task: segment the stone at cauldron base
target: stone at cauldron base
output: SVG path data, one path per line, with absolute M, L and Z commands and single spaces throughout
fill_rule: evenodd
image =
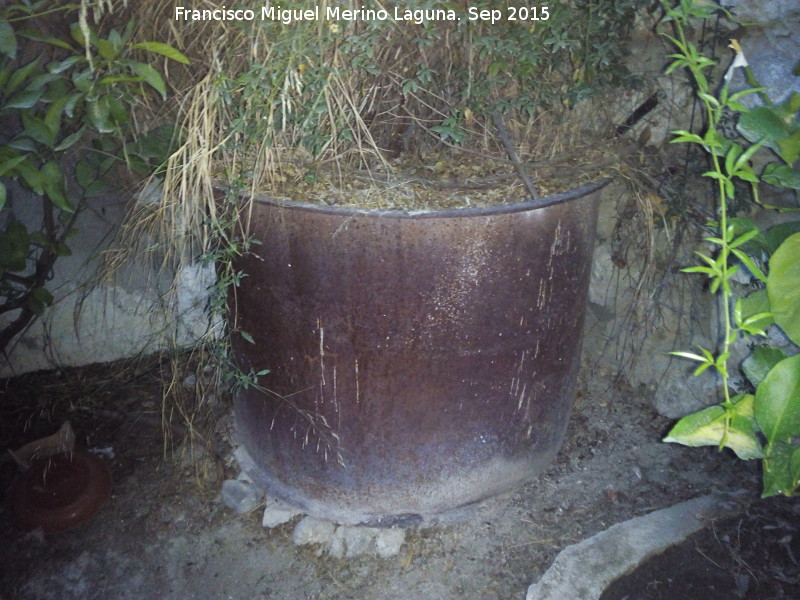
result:
M 318 544 L 321 548 L 320 553 L 326 551 L 335 558 L 349 558 L 367 554 L 376 555 L 382 558 L 388 558 L 398 554 L 405 539 L 405 529 L 393 529 L 335 525 L 331 522 L 307 516 L 298 523 L 294 531 L 293 540 L 296 545 Z
M 405 540 L 406 531 L 403 529 L 382 529 L 375 539 L 375 543 L 377 554 L 382 558 L 387 558 L 399 554 L 401 548 Z
M 235 480 L 224 480 L 222 487 L 222 497 L 225 504 L 241 515 L 250 512 L 255 509 L 261 504 L 264 493 L 260 488 L 250 481 L 246 479 L 237 479 Z
M 295 517 L 303 513 L 300 509 L 274 498 L 268 497 L 266 501 L 266 505 L 262 520 L 262 525 L 266 528 L 272 528 L 290 521 Z
M 335 532 L 336 525 L 331 522 L 308 516 L 300 521 L 295 528 L 293 535 L 293 540 L 296 545 L 319 544 L 329 544 Z
M 405 529 L 398 527 L 389 528 L 385 527 L 345 526 L 310 516 L 306 516 L 296 524 L 293 534 L 293 542 L 297 545 L 310 545 L 315 544 L 319 546 L 318 555 L 326 552 L 337 558 L 347 558 L 367 554 L 385 558 L 389 558 L 398 554 L 405 540 Z M 246 472 L 253 469 L 252 461 L 244 449 L 240 447 L 234 451 L 234 456 L 243 470 L 236 480 L 228 480 L 223 483 L 223 498 L 226 504 L 241 514 L 255 509 L 262 501 L 266 492 L 252 481 Z M 266 528 L 273 528 L 290 521 L 304 512 L 299 508 L 267 495 L 262 524 Z

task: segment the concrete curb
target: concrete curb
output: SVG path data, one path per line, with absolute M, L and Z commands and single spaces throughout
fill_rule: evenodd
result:
M 604 591 L 613 581 L 630 572 L 647 559 L 684 540 L 707 525 L 708 521 L 734 515 L 742 510 L 741 504 L 737 503 L 735 494 L 710 494 L 618 524 L 594 536 L 564 549 L 538 582 L 529 587 L 525 600 L 598 600 Z

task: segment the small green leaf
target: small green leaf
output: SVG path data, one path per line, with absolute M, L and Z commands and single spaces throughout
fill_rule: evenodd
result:
M 800 436 L 800 354 L 782 360 L 771 369 L 758 386 L 755 397 L 754 410 L 757 423 L 767 440 L 768 446 L 775 443 L 788 440 L 795 436 Z
M 800 190 L 800 170 L 795 169 L 788 165 L 780 165 L 773 163 L 769 163 L 765 167 L 761 177 L 764 182 L 777 187 L 781 187 L 789 189 Z
M 123 42 L 122 38 L 119 33 L 115 28 L 110 31 L 108 40 L 116 51 L 118 51 L 122 48 Z
M 32 289 L 30 293 L 34 297 L 39 301 L 44 304 L 49 306 L 53 301 L 53 297 L 51 293 L 43 287 L 37 287 Z
M 677 137 L 669 141 L 671 143 L 687 142 L 694 143 L 704 143 L 703 138 L 696 134 L 683 130 L 676 130 L 671 132 L 671 133 L 677 136 Z
M 774 253 L 769 262 L 770 270 L 767 280 L 767 290 L 772 310 L 775 316 L 775 322 L 780 326 L 793 342 L 800 345 L 800 233 L 795 233 L 787 238 Z
M 703 92 L 697 92 L 698 97 L 706 102 L 711 106 L 718 107 L 720 104 L 716 97 L 707 93 Z
M 788 134 L 786 125 L 778 114 L 771 107 L 765 106 L 759 106 L 741 115 L 738 126 L 744 136 L 751 141 L 754 142 L 764 139 L 769 140 L 775 140 Z
M 679 351 L 675 351 L 669 353 L 669 354 L 683 358 L 696 361 L 702 362 L 706 362 L 708 358 L 692 353 Z
M 141 49 L 159 54 L 183 64 L 187 65 L 191 64 L 187 57 L 180 52 L 169 45 L 159 42 L 141 42 L 132 45 L 133 48 Z
M 13 27 L 6 21 L 0 21 L 0 54 L 8 57 L 14 59 L 16 55 L 17 47 L 17 42 Z
M 48 84 L 62 79 L 61 75 L 46 72 L 37 74 L 30 78 L 25 88 L 27 90 L 40 90 L 45 88 Z
M 97 171 L 94 165 L 88 160 L 84 158 L 76 163 L 75 172 L 76 182 L 85 190 L 87 190 L 97 181 L 98 177 Z
M 41 168 L 43 185 L 45 192 L 52 203 L 61 210 L 69 213 L 73 213 L 74 209 L 70 204 L 67 198 L 63 175 L 60 166 L 54 161 L 50 161 Z
M 734 171 L 734 164 L 741 155 L 743 150 L 742 147 L 737 144 L 732 144 L 725 156 L 725 170 L 728 174 L 732 174 Z M 708 174 L 703 174 L 706 176 L 711 176 Z
M 107 98 L 109 109 L 109 114 L 112 121 L 117 127 L 123 126 L 129 122 L 129 114 L 124 104 L 114 96 L 109 94 L 106 98 Z
M 754 276 L 762 282 L 767 282 L 767 277 L 763 272 L 756 264 L 750 256 L 738 249 L 734 248 L 732 252 L 745 266 L 750 272 Z
M 41 231 L 35 231 L 31 233 L 30 238 L 31 244 L 36 245 L 42 248 L 52 248 L 52 241 Z
M 763 144 L 763 140 L 759 140 L 746 149 L 737 159 L 734 165 L 733 171 L 738 171 L 748 164 L 753 155 L 754 155 Z
M 750 294 L 745 297 L 737 299 L 734 309 L 734 312 L 737 325 L 741 328 L 744 323 L 748 326 L 748 330 L 755 329 L 763 330 L 770 326 L 774 321 L 768 296 L 765 289 L 761 289 Z
M 724 441 L 724 446 L 730 448 L 742 459 L 754 459 L 763 457 L 763 451 L 755 433 L 753 417 L 753 395 L 742 395 L 734 398 L 734 403 L 729 411 L 719 405 L 710 407 L 686 416 L 679 420 L 663 441 L 694 447 L 703 446 L 720 446 Z M 725 424 L 726 415 L 731 419 L 726 431 Z
M 735 246 L 743 245 L 752 239 L 752 243 L 747 244 L 747 251 L 756 256 L 758 250 L 767 250 L 766 239 L 760 233 L 758 225 L 750 219 L 741 217 L 730 217 L 728 220 L 729 239 L 732 243 L 740 237 L 747 234 L 751 234 L 752 236 L 740 243 L 735 243 Z M 753 236 L 750 232 L 756 232 Z
M 26 136 L 22 135 L 13 139 L 7 144 L 9 148 L 11 148 L 22 151 L 35 153 L 39 150 L 36 144 L 33 140 Z
M 77 104 L 83 97 L 83 93 L 74 93 L 68 97 L 67 101 L 64 108 L 64 113 L 70 118 L 74 118 L 74 110 Z
M 716 271 L 712 268 L 697 266 L 694 267 L 689 267 L 681 269 L 681 272 L 690 273 L 700 273 L 708 275 L 710 277 L 716 276 Z
M 27 229 L 23 224 L 16 220 L 12 220 L 6 227 L 0 236 L 0 259 L 4 268 L 11 271 L 24 271 L 27 267 L 27 256 L 29 251 L 30 239 Z
M 778 443 L 771 450 L 769 456 L 765 457 L 763 472 L 763 485 L 762 498 L 773 496 L 781 494 L 787 496 L 792 496 L 800 483 L 792 471 L 792 465 L 799 448 L 796 444 Z
M 70 68 L 80 61 L 84 60 L 84 56 L 71 56 L 61 61 L 48 63 L 47 68 L 48 71 L 55 74 L 59 74 L 62 73 Z
M 20 36 L 31 40 L 43 42 L 52 45 L 68 50 L 74 51 L 74 48 L 66 42 L 60 39 L 48 35 L 40 31 L 25 29 L 19 32 Z
M 65 105 L 68 99 L 67 97 L 61 97 L 53 102 L 47 111 L 44 120 L 44 122 L 52 134 L 54 143 L 56 137 L 57 138 L 60 131 L 62 117 Z
M 136 73 L 141 77 L 154 89 L 161 95 L 162 99 L 166 99 L 167 93 L 166 86 L 162 77 L 154 68 L 147 64 L 138 62 L 134 62 L 131 66 Z
M 112 60 L 116 58 L 117 52 L 113 44 L 109 40 L 103 39 L 97 39 L 97 43 L 98 51 L 101 57 L 107 60 Z
M 35 141 L 48 147 L 52 147 L 54 143 L 54 134 L 43 120 L 33 116 L 27 112 L 22 112 L 22 122 L 24 127 L 24 131 L 26 135 Z
M 767 346 L 757 346 L 751 355 L 746 358 L 742 363 L 742 370 L 747 378 L 753 386 L 757 388 L 769 372 L 773 368 L 782 360 L 786 358 L 786 354 L 780 349 Z
M 34 165 L 29 157 L 26 157 L 26 160 L 17 165 L 16 170 L 28 188 L 37 194 L 44 194 L 43 182 L 42 175 L 38 167 Z
M 13 71 L 13 63 L 10 61 L 6 61 L 6 64 L 0 72 L 0 90 L 4 90 L 7 82 L 9 78 Z
M 6 203 L 7 199 L 7 191 L 5 186 L 0 180 L 0 211 L 3 209 Z
M 77 90 L 82 93 L 87 94 L 92 90 L 93 80 L 93 71 L 88 67 L 80 71 L 76 70 L 72 72 L 71 78 Z
M 240 331 L 240 335 L 248 342 L 252 344 L 256 344 L 252 336 L 248 333 L 244 331 Z
M 10 158 L 6 158 L 0 165 L 0 177 L 6 176 L 19 164 L 27 159 L 27 155 L 23 155 Z
M 787 238 L 793 234 L 800 232 L 800 221 L 791 221 L 776 225 L 770 228 L 765 232 L 764 236 L 767 250 L 770 255 L 774 253 Z
M 24 83 L 29 76 L 38 66 L 38 57 L 26 65 L 16 70 L 10 77 L 3 93 L 3 95 L 7 96 L 11 94 Z
M 80 140 L 84 133 L 86 128 L 85 124 L 77 131 L 64 138 L 60 143 L 55 146 L 54 151 L 59 152 L 67 149 L 71 147 Z
M 737 101 L 747 95 L 766 91 L 766 88 L 758 87 L 756 88 L 749 88 L 742 91 L 737 92 L 731 95 L 728 100 L 728 105 L 737 110 L 733 105 Z M 738 109 L 738 112 L 743 112 L 743 110 Z
M 794 131 L 794 132 L 787 136 L 776 140 L 777 148 L 778 153 L 785 162 L 790 165 L 795 163 L 800 157 L 800 127 Z
M 87 102 L 87 112 L 91 125 L 100 133 L 109 133 L 115 130 L 114 124 L 110 119 L 110 108 L 107 96 L 102 96 L 93 102 Z
M 39 100 L 43 94 L 43 90 L 24 90 L 11 96 L 2 109 L 21 109 L 26 110 L 32 108 Z
M 753 229 L 742 234 L 738 237 L 730 242 L 729 247 L 731 248 L 735 248 L 745 243 L 758 236 L 759 236 L 760 232 L 758 229 Z

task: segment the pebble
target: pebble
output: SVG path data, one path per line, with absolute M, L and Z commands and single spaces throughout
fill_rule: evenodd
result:
M 238 514 L 244 514 L 250 512 L 255 509 L 261 504 L 263 496 L 263 491 L 255 485 L 250 482 L 239 480 L 233 480 L 229 479 L 224 481 L 222 487 L 222 496 L 224 503 Z
M 301 510 L 274 498 L 267 498 L 266 505 L 262 520 L 262 525 L 266 528 L 272 528 L 288 522 L 298 515 L 302 514 Z
M 375 540 L 377 553 L 381 558 L 387 558 L 398 555 L 405 540 L 406 533 L 406 529 L 382 529 Z
M 331 541 L 330 554 L 337 558 L 351 558 L 369 553 L 371 544 L 377 535 L 378 530 L 366 527 L 356 527 L 338 526 Z
M 337 525 L 330 522 L 307 516 L 298 523 L 294 531 L 293 540 L 296 545 L 318 544 L 334 558 L 351 558 L 364 555 L 376 555 L 382 558 L 389 558 L 398 554 L 405 540 L 405 529 L 392 529 Z
M 330 544 L 336 528 L 335 523 L 307 516 L 296 525 L 293 535 L 293 541 L 296 545 L 317 544 Z

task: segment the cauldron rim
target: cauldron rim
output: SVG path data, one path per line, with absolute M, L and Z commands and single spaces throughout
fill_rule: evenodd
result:
M 502 204 L 484 207 L 472 207 L 449 209 L 402 210 L 398 209 L 366 209 L 354 207 L 342 207 L 325 205 L 275 198 L 264 195 L 251 196 L 253 201 L 263 204 L 319 213 L 350 216 L 357 215 L 378 218 L 416 219 L 437 218 L 472 217 L 482 215 L 486 216 L 519 213 L 553 206 L 589 195 L 603 188 L 610 182 L 612 178 L 605 178 L 580 186 L 561 193 L 539 198 L 532 198 L 512 204 Z

